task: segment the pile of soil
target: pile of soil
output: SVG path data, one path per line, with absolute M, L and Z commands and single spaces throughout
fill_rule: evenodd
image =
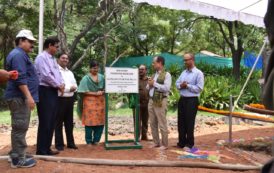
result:
M 248 151 L 259 152 L 263 153 L 267 155 L 274 156 L 272 150 L 272 148 L 274 141 L 273 141 L 270 139 L 264 139 L 262 140 L 252 140 L 244 142 L 233 144 L 234 149 L 235 148 L 239 148 Z

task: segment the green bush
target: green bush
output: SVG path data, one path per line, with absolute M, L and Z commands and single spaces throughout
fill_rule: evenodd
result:
M 179 100 L 180 96 L 180 94 L 175 85 L 175 81 L 171 87 L 171 90 L 170 95 L 168 99 L 168 103 L 169 109 L 176 110 L 177 108 L 177 104 Z M 173 80 L 176 80 L 174 77 Z
M 229 107 L 229 96 L 232 95 L 237 98 L 243 86 L 248 74 L 250 69 L 244 68 L 241 69 L 241 80 L 236 80 L 231 76 L 232 69 L 228 67 L 216 67 L 211 65 L 205 64 L 198 64 L 197 67 L 202 70 L 205 76 L 205 84 L 204 89 L 200 96 L 200 105 L 210 108 L 217 109 L 227 110 Z M 242 107 L 245 104 L 256 103 L 260 103 L 260 96 L 261 90 L 258 81 L 261 75 L 261 71 L 255 71 L 252 76 L 242 96 L 239 101 L 238 106 Z M 179 91 L 175 88 L 175 82 L 183 69 L 179 72 L 179 68 L 174 65 L 170 71 L 172 74 L 173 79 L 172 80 L 173 82 L 169 99 L 169 105 L 170 109 L 177 109 L 177 103 L 180 97 Z M 178 74 L 173 74 L 176 70 Z

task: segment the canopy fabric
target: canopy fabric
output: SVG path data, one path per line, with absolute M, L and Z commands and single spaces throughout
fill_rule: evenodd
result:
M 254 25 L 258 27 L 264 27 L 263 18 L 267 10 L 267 6 L 268 0 L 133 0 L 134 2 L 139 3 L 145 2 L 153 5 L 157 5 L 168 8 L 172 9 L 183 10 L 189 10 L 193 12 L 201 15 L 212 16 L 218 19 L 223 19 L 229 21 L 240 21 L 246 24 L 250 24 Z

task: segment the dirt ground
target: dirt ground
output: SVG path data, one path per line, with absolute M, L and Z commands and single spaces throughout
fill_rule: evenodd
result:
M 103 143 L 104 139 L 102 137 L 100 145 L 96 146 L 86 146 L 84 139 L 84 133 L 83 128 L 76 128 L 74 134 L 76 143 L 79 148 L 78 150 L 74 150 L 66 149 L 57 156 L 84 158 L 116 159 L 123 160 L 174 160 L 179 161 L 177 153 L 172 152 L 172 150 L 180 150 L 175 147 L 177 140 L 177 134 L 176 129 L 171 127 L 169 130 L 169 148 L 167 151 L 163 152 L 158 149 L 151 149 L 152 141 L 142 141 L 143 149 L 129 150 L 105 150 Z M 176 173 L 180 172 L 209 173 L 225 173 L 232 172 L 234 171 L 229 171 L 209 169 L 189 168 L 167 168 L 145 167 L 125 167 L 103 166 L 86 165 L 66 163 L 49 162 L 38 160 L 38 164 L 34 168 L 26 169 L 11 169 L 9 163 L 5 160 L 0 161 L 0 173 L 72 173 L 76 172 L 83 173 L 87 172 L 106 173 L 150 173 L 154 171 L 158 173 Z M 226 156 L 225 158 L 221 158 L 220 163 L 226 163 L 237 164 L 254 165 L 254 162 L 263 164 L 269 160 L 271 156 L 264 153 L 246 152 L 242 150 L 234 148 L 228 149 L 224 147 L 216 145 L 217 140 L 226 140 L 228 137 L 228 126 L 222 123 L 216 123 L 208 125 L 202 125 L 202 128 L 196 128 L 195 132 L 196 140 L 196 147 L 202 150 L 217 151 Z M 274 134 L 274 130 L 273 125 L 262 126 L 254 125 L 242 124 L 233 126 L 233 139 L 244 139 L 247 141 L 259 137 L 272 137 Z M 6 155 L 10 149 L 10 128 L 5 127 L 5 130 L 0 131 L 0 155 Z M 28 148 L 28 152 L 34 154 L 35 152 L 36 135 L 37 131 L 37 125 L 33 124 L 30 128 L 27 135 Z M 126 139 L 134 136 L 129 132 L 117 135 L 115 134 L 110 135 L 110 139 Z M 184 159 L 185 162 L 210 162 L 206 160 L 202 160 Z M 247 173 L 254 173 L 259 171 L 244 171 Z M 149 134 L 150 140 L 152 136 Z M 247 158 L 253 158 L 251 160 Z M 205 122 L 204 124 L 209 124 Z

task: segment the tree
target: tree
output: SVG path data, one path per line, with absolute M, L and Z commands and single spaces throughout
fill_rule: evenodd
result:
M 96 44 L 101 40 L 105 40 L 110 37 L 110 33 L 113 29 L 113 24 L 109 31 L 100 32 L 98 35 L 93 35 L 91 40 L 85 37 L 95 28 L 99 26 L 106 26 L 107 23 L 114 21 L 118 24 L 117 18 L 116 18 L 123 9 L 124 6 L 122 1 L 109 0 L 93 1 L 91 4 L 90 1 L 84 0 L 80 2 L 64 0 L 60 1 L 54 0 L 54 20 L 56 28 L 57 33 L 61 43 L 61 50 L 67 53 L 70 57 L 74 57 L 77 50 L 77 46 L 83 42 L 87 41 L 86 45 L 79 58 L 73 60 L 72 69 L 76 69 L 86 56 L 90 48 Z M 79 29 L 75 33 L 70 43 L 68 40 L 66 26 L 70 25 L 74 27 L 76 26 L 71 24 L 72 20 L 78 25 Z M 67 15 L 68 11 L 70 12 L 70 16 Z M 108 57 L 105 54 L 104 58 Z M 75 4 L 77 4 L 75 8 Z M 82 22 L 81 24 L 78 22 Z M 89 17 L 82 17 L 87 16 Z M 76 10 L 73 9 L 76 8 Z M 106 62 L 106 60 L 103 61 Z
M 261 29 L 254 26 L 250 26 L 242 24 L 241 22 L 235 21 L 226 21 L 218 19 L 211 17 L 198 17 L 193 21 L 194 23 L 201 19 L 204 20 L 208 20 L 208 19 L 212 21 L 211 26 L 212 26 L 208 32 L 209 33 L 214 33 L 213 36 L 217 32 L 213 30 L 216 29 L 216 24 L 218 28 L 218 31 L 222 36 L 221 42 L 217 39 L 221 37 L 210 37 L 212 42 L 212 38 L 214 39 L 213 43 L 222 49 L 224 55 L 232 56 L 233 68 L 232 73 L 235 78 L 238 79 L 240 78 L 240 69 L 241 65 L 240 65 L 244 50 L 250 50 L 254 52 L 258 51 L 263 41 L 264 33 Z M 229 48 L 229 52 L 226 52 L 226 47 L 228 46 Z
M 37 22 L 34 17 L 37 12 L 34 5 L 31 1 L 27 0 L 23 3 L 18 0 L 10 1 L 0 0 L 0 32 L 1 33 L 0 38 L 0 61 L 1 59 L 4 65 L 5 63 L 5 59 L 7 55 L 14 46 L 14 43 L 15 37 L 18 31 L 23 28 L 31 28 L 34 22 Z M 37 30 L 33 30 L 34 34 Z
M 217 23 L 219 27 L 224 39 L 229 46 L 229 47 L 231 51 L 233 64 L 233 71 L 232 73 L 235 78 L 238 79 L 240 78 L 240 65 L 242 56 L 245 49 L 248 50 L 248 46 L 252 51 L 258 51 L 258 48 L 262 45 L 263 41 L 263 32 L 260 32 L 260 29 L 255 27 L 256 26 L 247 26 L 237 21 L 223 21 L 215 19 L 214 19 Z M 226 27 L 226 32 L 224 28 L 224 27 Z

